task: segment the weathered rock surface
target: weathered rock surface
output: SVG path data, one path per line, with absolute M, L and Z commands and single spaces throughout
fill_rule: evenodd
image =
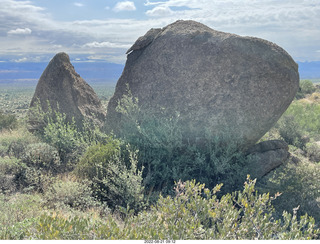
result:
M 66 113 L 68 120 L 71 121 L 73 116 L 78 125 L 81 125 L 83 119 L 88 119 L 101 127 L 105 119 L 105 113 L 102 107 L 101 102 L 94 91 L 80 75 L 75 70 L 70 61 L 69 56 L 65 53 L 57 53 L 50 62 L 39 79 L 34 95 L 31 102 L 30 107 L 36 106 L 38 100 L 39 101 L 43 111 L 48 111 L 48 100 L 53 111 L 58 109 L 61 113 Z M 29 122 L 29 130 L 32 131 L 37 130 L 39 125 L 36 119 L 33 122 L 32 117 Z
M 286 51 L 275 44 L 258 38 L 250 37 L 243 37 L 232 34 L 216 31 L 200 23 L 192 21 L 178 21 L 163 28 L 149 31 L 145 37 L 140 37 L 134 45 L 128 52 L 127 61 L 122 75 L 118 81 L 115 92 L 108 105 L 106 125 L 108 130 L 112 131 L 116 134 L 121 131 L 121 115 L 115 111 L 119 101 L 127 91 L 127 86 L 131 91 L 132 95 L 138 99 L 141 110 L 157 116 L 174 116 L 178 111 L 181 125 L 186 139 L 196 141 L 205 137 L 212 136 L 222 133 L 228 133 L 231 140 L 240 142 L 240 147 L 247 149 L 256 143 L 276 122 L 292 101 L 299 87 L 299 81 L 298 66 Z
M 130 53 L 132 51 L 142 49 L 149 45 L 156 37 L 162 30 L 161 28 L 152 28 L 143 36 L 138 38 L 138 40 L 127 50 L 126 54 Z
M 247 166 L 249 170 L 248 174 L 250 174 L 252 178 L 260 178 L 264 176 L 282 164 L 286 162 L 290 155 L 288 145 L 286 142 L 279 140 L 272 140 L 268 141 L 264 141 L 257 144 L 250 148 L 247 153 L 251 155 L 251 160 Z

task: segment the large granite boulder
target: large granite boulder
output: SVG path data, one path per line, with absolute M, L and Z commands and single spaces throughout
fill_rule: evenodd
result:
M 178 113 L 183 134 L 188 141 L 200 141 L 204 138 L 227 133 L 231 141 L 237 141 L 242 149 L 248 149 L 258 141 L 277 121 L 293 100 L 299 86 L 299 79 L 298 66 L 286 51 L 275 44 L 268 41 L 252 37 L 244 37 L 214 30 L 200 23 L 193 21 L 178 21 L 160 29 L 151 29 L 144 37 L 140 37 L 128 52 L 125 68 L 116 86 L 115 92 L 108 105 L 106 124 L 108 130 L 118 134 L 122 131 L 122 116 L 116 109 L 122 97 L 127 94 L 129 89 L 133 97 L 137 97 L 140 110 L 152 116 L 162 116 L 173 117 Z
M 48 112 L 48 102 L 53 110 L 57 110 L 62 113 L 66 114 L 69 121 L 73 118 L 78 126 L 81 126 L 84 119 L 87 119 L 99 126 L 103 125 L 105 118 L 105 112 L 98 97 L 90 85 L 83 79 L 80 76 L 75 70 L 70 61 L 69 56 L 65 53 L 57 53 L 50 62 L 39 79 L 35 92 L 30 105 L 30 108 L 36 107 L 39 101 L 43 112 Z M 39 122 L 38 118 L 34 118 L 35 117 L 29 116 L 29 130 L 32 131 L 38 130 L 42 126 Z

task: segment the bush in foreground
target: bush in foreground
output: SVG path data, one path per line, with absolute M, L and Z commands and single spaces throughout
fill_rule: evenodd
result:
M 146 190 L 150 195 L 154 192 L 160 192 L 165 195 L 172 194 L 174 183 L 180 179 L 183 181 L 194 179 L 205 184 L 209 187 L 213 187 L 218 183 L 224 182 L 224 192 L 231 192 L 238 189 L 247 173 L 243 169 L 247 162 L 247 156 L 238 150 L 239 142 L 235 139 L 223 128 L 214 134 L 208 131 L 204 135 L 205 138 L 200 142 L 194 143 L 185 138 L 183 130 L 183 122 L 178 114 L 173 115 L 169 113 L 163 108 L 159 108 L 151 113 L 139 106 L 138 99 L 133 97 L 128 87 L 128 95 L 124 95 L 120 101 L 116 109 L 121 115 L 120 127 L 121 129 L 117 134 L 120 138 L 138 150 L 138 155 L 139 167 L 144 166 L 143 177 Z
M 272 172 L 263 179 L 259 184 L 259 190 L 273 194 L 279 191 L 282 192 L 282 196 L 273 202 L 273 204 L 279 216 L 284 210 L 288 211 L 300 205 L 298 216 L 307 213 L 311 215 L 315 218 L 317 224 L 320 224 L 320 193 L 319 189 L 320 181 L 319 174 L 320 176 L 320 164 L 310 162 L 302 158 L 301 162 L 295 163 L 290 162 L 283 165 Z
M 15 116 L 13 115 L 8 114 L 10 115 L 3 114 L 0 110 L 0 132 L 3 129 L 8 129 L 10 130 L 16 127 L 17 125 L 17 120 Z
M 144 199 L 142 181 L 142 172 L 136 168 L 138 163 L 137 159 L 136 152 L 132 152 L 129 148 L 124 152 L 120 148 L 120 141 L 111 139 L 108 143 L 104 144 L 99 143 L 90 147 L 77 165 L 75 172 L 78 176 L 88 180 L 92 183 L 91 186 L 95 196 L 100 200 L 107 203 L 113 210 L 119 206 L 125 208 L 128 206 L 135 210 L 139 210 L 144 206 L 143 197 Z M 124 157 L 121 153 L 127 153 L 129 164 L 126 165 Z
M 301 80 L 299 84 L 299 90 L 296 95 L 296 98 L 299 99 L 304 98 L 306 95 L 311 94 L 316 91 L 316 88 L 312 82 L 313 81 L 307 80 Z
M 62 209 L 68 207 L 75 209 L 78 209 L 84 211 L 91 208 L 100 207 L 102 204 L 94 199 L 92 191 L 90 187 L 90 182 L 87 180 L 79 181 L 72 179 L 64 179 L 66 180 L 57 179 L 48 189 L 44 195 L 44 198 L 47 206 L 56 209 Z
M 224 195 L 219 200 L 216 194 L 220 189 L 222 185 L 218 185 L 211 191 L 195 181 L 179 182 L 175 185 L 176 197 L 160 197 L 156 205 L 140 213 L 136 216 L 127 216 L 124 223 L 118 224 L 113 218 L 109 217 L 103 221 L 91 218 L 66 217 L 55 214 L 41 216 L 26 237 L 32 239 L 136 239 L 155 240 L 160 239 L 164 240 L 181 239 L 253 239 L 319 239 L 320 230 L 316 228 L 314 218 L 304 215 L 298 220 L 295 209 L 292 215 L 283 211 L 283 220 L 273 218 L 274 210 L 271 203 L 273 199 L 269 194 L 258 194 L 255 189 L 255 181 L 248 178 L 242 191 Z

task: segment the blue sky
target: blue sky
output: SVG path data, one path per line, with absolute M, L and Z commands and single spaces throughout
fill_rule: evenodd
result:
M 55 54 L 62 51 L 67 52 L 73 61 L 106 61 L 116 63 L 124 63 L 126 59 L 125 53 L 138 37 L 146 33 L 150 28 L 163 27 L 179 19 L 191 19 L 203 23 L 216 30 L 234 33 L 239 35 L 260 37 L 276 43 L 289 52 L 296 61 L 320 61 L 320 0 L 314 0 L 127 0 L 70 0 L 0 0 L 0 61 L 29 62 L 49 61 Z

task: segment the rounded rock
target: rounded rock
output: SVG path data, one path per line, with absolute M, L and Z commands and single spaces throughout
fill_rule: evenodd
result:
M 115 92 L 108 105 L 106 125 L 108 129 L 116 134 L 121 130 L 121 115 L 115 110 L 120 100 L 129 88 L 133 96 L 138 98 L 140 108 L 146 113 L 162 116 L 173 116 L 178 112 L 181 126 L 185 139 L 196 141 L 223 133 L 228 135 L 230 140 L 239 142 L 242 149 L 250 148 L 272 127 L 288 107 L 294 98 L 299 86 L 299 79 L 298 66 L 287 52 L 275 44 L 265 40 L 253 37 L 244 37 L 214 30 L 200 23 L 193 21 L 178 21 L 163 28 L 146 46 L 132 51 L 127 57 L 127 61 L 122 75 L 118 81 Z M 160 115 L 159 110 L 166 111 Z

